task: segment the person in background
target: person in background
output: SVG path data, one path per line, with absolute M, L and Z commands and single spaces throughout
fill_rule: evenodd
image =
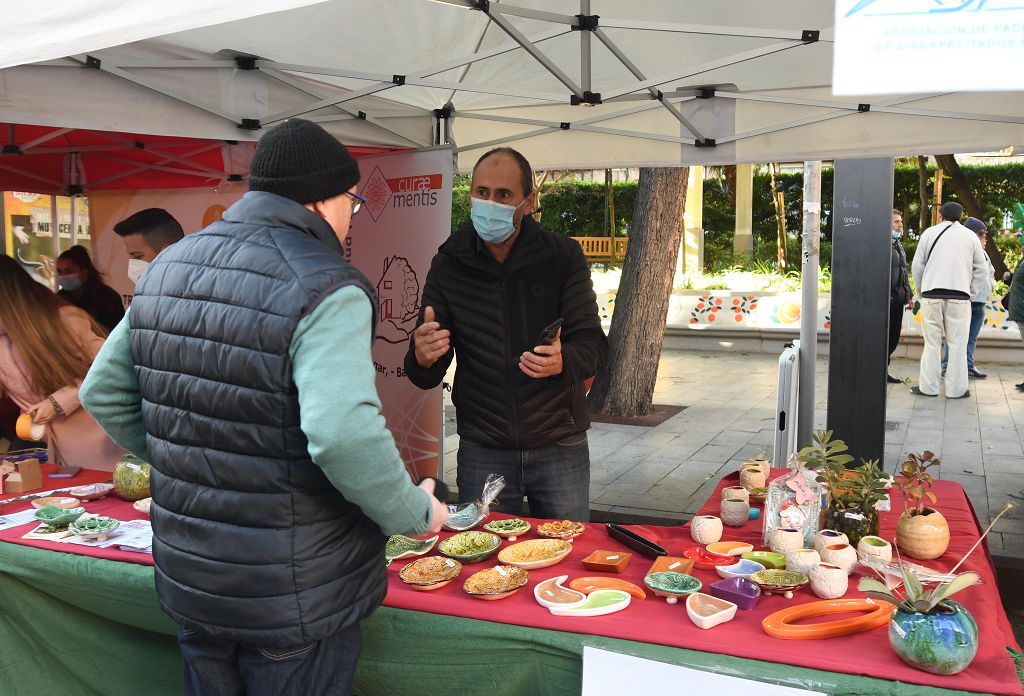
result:
M 434 479 L 413 485 L 381 411 L 371 353 L 377 302 L 373 285 L 344 259 L 342 244 L 364 199 L 356 194 L 359 166 L 344 146 L 316 123 L 293 118 L 263 133 L 250 165 L 249 191 L 215 223 L 160 252 L 139 282 L 126 319 L 115 328 L 82 387 L 84 404 L 115 439 L 151 465 L 152 521 L 156 590 L 163 609 L 178 625 L 187 694 L 349 694 L 360 649 L 360 624 L 386 595 L 385 546 L 388 535 L 435 533 L 447 518 L 447 507 L 434 497 Z
M 1018 264 L 1012 275 L 1008 272 L 1004 274 L 1004 282 L 1010 282 L 1009 293 L 1008 320 L 1015 322 L 1024 341 L 1024 258 Z M 1024 381 L 1015 385 L 1017 391 L 1024 391 Z M 1019 241 L 1024 247 L 1024 236 L 1020 236 Z
M 12 258 L 0 254 L 0 332 L 0 393 L 6 394 L 22 412 L 30 414 L 34 423 L 45 425 L 51 463 L 112 471 L 123 450 L 113 443 L 96 422 L 80 405 L 79 387 L 104 340 L 105 331 L 84 311 L 68 303 L 37 282 Z
M 910 389 L 915 395 L 938 396 L 943 339 L 949 342 L 949 363 L 945 386 L 947 398 L 955 399 L 969 397 L 966 353 L 970 322 L 970 299 L 980 291 L 988 270 L 988 263 L 977 236 L 958 222 L 964 211 L 960 204 L 950 201 L 940 207 L 941 222 L 924 231 L 913 260 L 912 271 L 916 291 L 921 296 L 923 333 L 925 344 L 920 363 L 919 385 Z
M 184 231 L 179 222 L 168 212 L 161 208 L 151 208 L 140 211 L 114 225 L 114 232 L 121 237 L 129 257 L 127 277 L 136 284 L 145 270 L 162 250 L 184 238 Z
M 991 298 L 995 285 L 994 275 L 995 271 L 990 259 L 984 249 L 987 242 L 988 229 L 984 222 L 977 218 L 969 217 L 962 224 L 977 235 L 982 247 L 988 267 L 988 271 L 982 283 L 981 289 L 971 298 L 971 318 L 967 346 L 967 375 L 973 379 L 984 379 L 988 376 L 976 369 L 974 354 L 977 342 L 985 317 L 985 305 Z M 948 345 L 944 345 L 942 372 L 944 376 L 948 365 Z
M 57 279 L 60 290 L 58 294 L 66 300 L 84 310 L 109 332 L 123 318 L 124 310 L 120 295 L 112 288 L 104 283 L 87 250 L 79 245 L 74 245 L 59 255 L 56 263 Z
M 404 360 L 408 379 L 423 390 L 437 386 L 457 353 L 453 395 L 460 437 L 457 476 L 460 503 L 478 499 L 489 473 L 502 474 L 506 483 L 498 510 L 514 515 L 521 514 L 524 494 L 535 517 L 589 521 L 590 460 L 587 433 L 589 422 L 583 381 L 595 374 L 606 358 L 607 341 L 601 327 L 589 266 L 578 242 L 544 230 L 530 215 L 536 206 L 531 166 L 519 152 L 500 147 L 483 155 L 474 167 L 470 189 L 471 217 L 438 249 L 425 282 L 420 320 Z M 549 343 L 538 345 L 541 331 L 559 318 L 565 321 Z
M 889 318 L 888 355 L 890 360 L 900 341 L 905 308 L 912 308 L 914 302 L 912 290 L 910 286 L 906 253 L 900 241 L 904 230 L 901 212 L 893 208 L 891 226 L 892 243 L 891 262 L 891 276 Z M 899 383 L 903 381 L 887 372 L 887 383 Z

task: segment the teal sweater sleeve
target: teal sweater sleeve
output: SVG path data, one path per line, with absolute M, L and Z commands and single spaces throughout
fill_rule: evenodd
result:
M 116 325 L 102 346 L 80 388 L 79 397 L 84 407 L 116 444 L 148 462 L 149 456 L 141 410 L 142 401 L 130 349 L 130 336 L 127 312 L 124 318 Z
M 347 500 L 356 505 L 387 534 L 420 534 L 427 530 L 433 513 L 428 493 L 413 485 L 385 422 L 376 388 L 376 374 L 371 355 L 371 331 L 372 309 L 366 294 L 358 287 L 348 286 L 335 291 L 325 298 L 313 312 L 301 320 L 293 334 L 290 353 L 300 406 L 300 425 L 308 440 L 310 456 Z

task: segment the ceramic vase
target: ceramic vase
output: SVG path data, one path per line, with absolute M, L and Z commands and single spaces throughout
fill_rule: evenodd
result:
M 960 673 L 972 662 L 978 651 L 978 626 L 970 613 L 958 602 L 946 599 L 943 603 L 949 605 L 949 609 L 926 613 L 907 612 L 899 608 L 891 618 L 888 632 L 890 644 L 899 657 L 912 666 L 932 674 L 949 675 Z
M 753 466 L 744 466 L 740 471 L 739 479 L 742 486 L 748 490 L 755 488 L 765 488 L 767 481 L 767 476 L 759 467 Z
M 831 529 L 822 529 L 817 534 L 814 541 L 814 547 L 820 554 L 825 547 L 829 545 L 840 544 L 849 544 L 848 537 L 844 533 Z
M 749 503 L 744 500 L 736 498 L 722 499 L 721 508 L 721 520 L 726 525 L 736 527 L 742 526 L 748 520 L 749 512 Z
M 784 528 L 780 527 L 772 531 L 769 536 L 769 548 L 773 551 L 783 553 L 794 550 L 803 548 L 803 534 L 801 530 L 790 528 Z
M 786 553 L 787 563 L 786 569 L 802 573 L 806 575 L 810 576 L 812 570 L 818 566 L 821 562 L 820 554 L 816 551 L 812 549 L 805 549 L 801 548 L 790 551 Z
M 721 539 L 723 532 L 723 521 L 718 517 L 710 515 L 701 515 L 693 517 L 690 523 L 690 530 L 691 538 L 699 544 L 704 545 L 717 542 Z
M 862 562 L 869 562 L 880 563 L 884 565 L 891 563 L 893 555 L 892 547 L 889 542 L 877 536 L 865 536 L 859 542 L 857 546 L 858 559 Z
M 829 563 L 821 563 L 810 571 L 811 588 L 814 594 L 823 599 L 833 599 L 841 597 L 846 594 L 849 584 L 848 574 L 843 568 Z
M 857 562 L 858 558 L 856 550 L 848 544 L 833 544 L 823 548 L 820 553 L 822 562 L 841 567 L 849 576 Z
M 944 517 L 938 512 L 932 509 L 926 508 L 923 514 L 911 516 L 905 513 L 899 518 L 896 535 L 897 543 L 902 551 L 907 555 L 917 560 L 931 560 L 943 555 L 948 547 L 950 536 L 949 527 Z
M 759 469 L 767 479 L 771 472 L 771 465 L 767 460 L 761 459 L 753 459 L 745 461 L 744 468 L 749 467 L 755 467 Z
M 737 498 L 749 502 L 749 493 L 746 488 L 739 486 L 725 487 L 722 491 L 721 499 L 723 500 L 729 498 Z
M 863 536 L 877 535 L 879 530 L 879 519 L 877 510 L 872 510 L 867 514 L 860 510 L 839 510 L 831 506 L 826 509 L 823 522 L 825 527 L 846 534 L 848 543 L 856 547 Z

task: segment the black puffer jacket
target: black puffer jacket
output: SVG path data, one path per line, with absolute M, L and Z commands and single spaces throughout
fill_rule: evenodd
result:
M 891 274 L 890 303 L 904 305 L 914 295 L 910 287 L 906 252 L 899 240 L 893 238 L 891 257 Z
M 421 324 L 424 306 L 434 307 L 437 321 L 452 332 L 452 345 L 458 356 L 453 395 L 460 437 L 479 444 L 507 448 L 533 448 L 549 444 L 589 428 L 583 383 L 604 363 L 608 345 L 600 323 L 588 264 L 579 246 L 574 240 L 544 231 L 532 218 L 524 218 L 519 235 L 505 263 L 498 263 L 479 240 L 470 222 L 462 226 L 440 247 L 426 280 L 420 314 Z M 518 356 L 534 347 L 542 329 L 559 317 L 563 318 L 562 341 L 563 374 L 555 377 L 533 380 L 518 368 Z M 411 382 L 426 390 L 440 383 L 453 357 L 451 350 L 427 370 L 417 365 L 412 338 L 404 365 Z

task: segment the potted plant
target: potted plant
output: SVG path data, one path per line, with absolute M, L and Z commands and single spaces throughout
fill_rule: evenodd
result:
M 864 578 L 859 582 L 858 589 L 870 597 L 892 603 L 897 607 L 890 620 L 888 633 L 890 644 L 899 657 L 912 666 L 934 674 L 949 675 L 961 672 L 971 663 L 978 651 L 978 627 L 973 617 L 964 606 L 949 598 L 954 594 L 979 582 L 979 576 L 972 572 L 957 575 L 952 581 L 941 584 L 926 592 L 918 578 L 901 564 L 903 580 L 903 596 L 898 595 L 895 590 L 874 579 Z
M 898 521 L 896 539 L 897 545 L 910 557 L 921 560 L 935 559 L 945 553 L 950 539 L 949 527 L 944 517 L 935 509 L 927 506 L 926 501 L 934 505 L 937 497 L 929 490 L 934 480 L 927 470 L 942 463 L 932 452 L 926 451 L 919 455 L 911 453 L 901 467 L 901 475 L 896 478 L 894 485 L 901 490 L 904 496 L 904 511 Z
M 829 485 L 829 503 L 824 514 L 824 527 L 847 533 L 850 545 L 856 547 L 863 537 L 877 535 L 879 522 L 877 504 L 887 496 L 885 486 L 889 478 L 880 468 L 878 460 L 861 460 L 861 465 L 853 469 L 837 468 L 831 465 L 820 473 L 818 480 Z

